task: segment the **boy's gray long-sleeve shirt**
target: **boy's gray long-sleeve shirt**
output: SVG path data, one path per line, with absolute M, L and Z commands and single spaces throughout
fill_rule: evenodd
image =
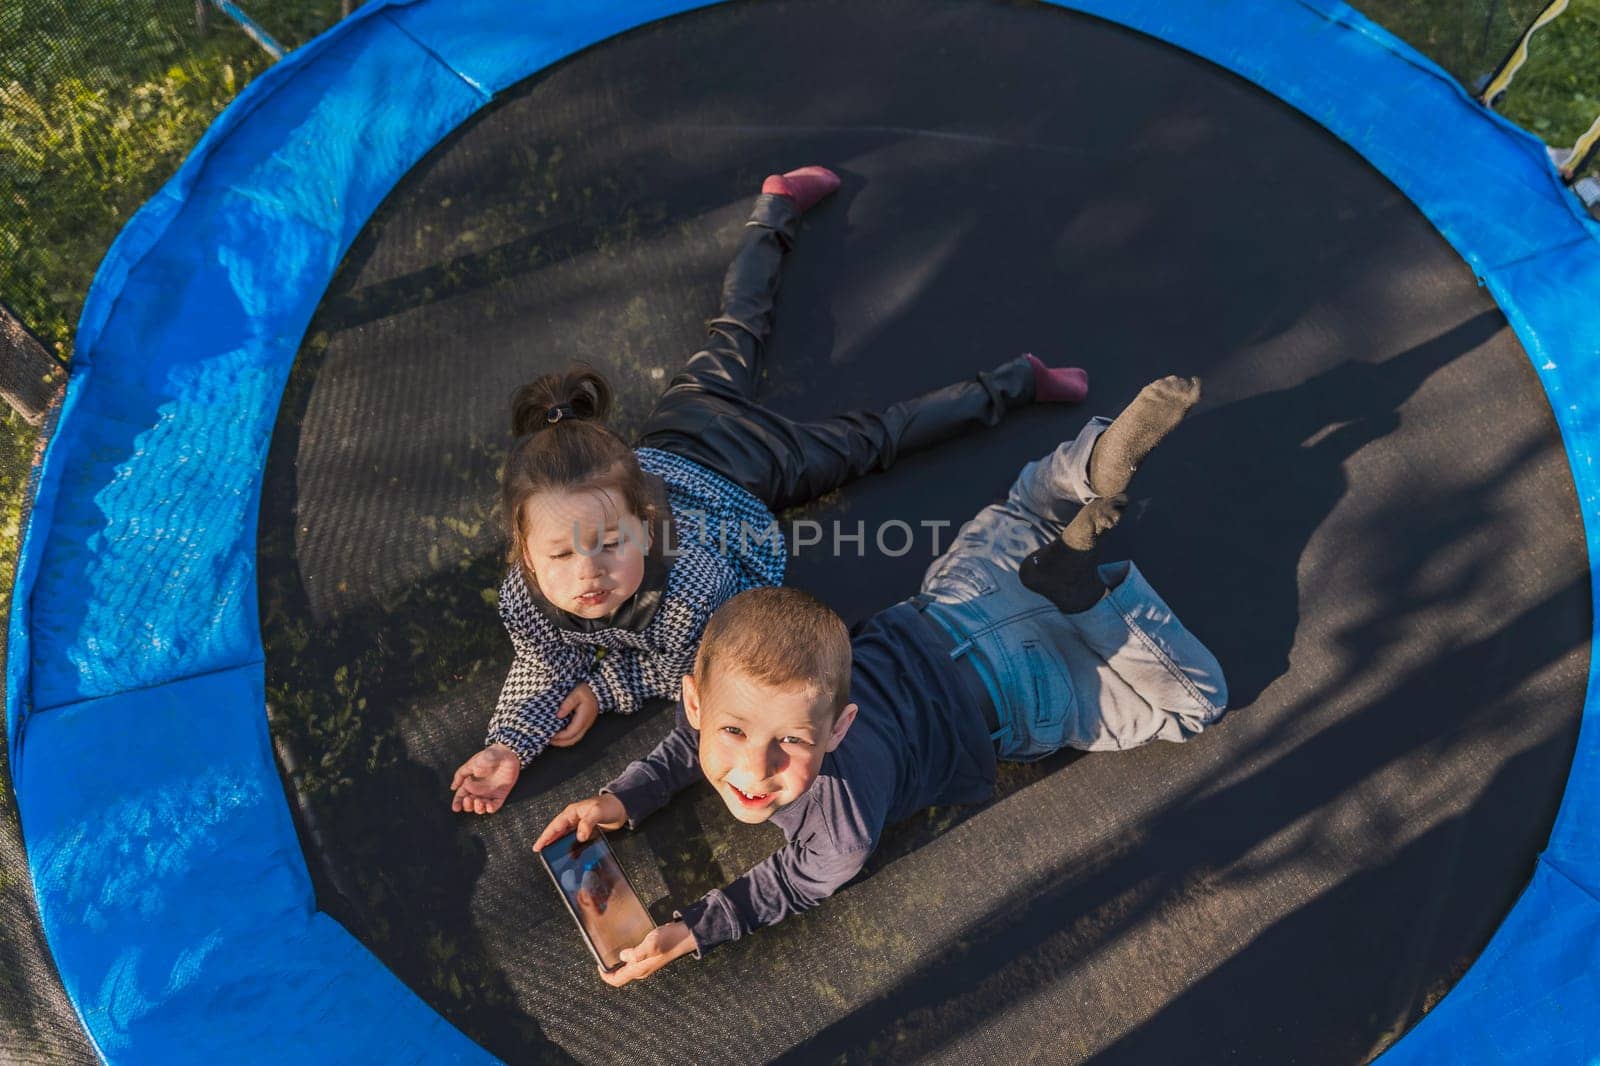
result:
M 723 889 L 713 891 L 680 912 L 702 951 L 816 905 L 857 875 L 876 846 L 884 827 L 930 805 L 979 803 L 992 796 L 996 767 L 993 743 L 967 684 L 918 609 L 903 602 L 875 615 L 859 628 L 852 641 L 854 657 L 850 699 L 859 705 L 858 716 L 838 748 L 825 756 L 818 778 L 800 798 L 773 814 L 771 821 L 785 833 L 787 845 Z M 617 795 L 627 813 L 630 828 L 665 804 L 674 793 L 703 778 L 698 757 L 698 733 L 690 727 L 680 702 L 674 729 L 647 758 L 633 763 L 602 791 Z

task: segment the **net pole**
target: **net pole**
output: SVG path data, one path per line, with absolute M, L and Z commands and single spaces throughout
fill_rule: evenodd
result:
M 1478 100 L 1485 105 L 1492 107 L 1498 98 L 1510 85 L 1516 74 L 1528 59 L 1530 42 L 1535 34 L 1566 11 L 1570 0 L 1553 0 L 1539 14 L 1520 37 L 1511 52 L 1495 72 Z
M 275 60 L 281 60 L 286 50 L 261 26 L 242 9 L 228 0 L 211 0 L 217 9 L 241 27 L 247 35 L 266 51 Z
M 1569 184 L 1575 182 L 1600 149 L 1600 116 L 1597 116 L 1588 129 L 1574 144 L 1561 171 L 1563 179 Z
M 0 304 L 0 396 L 28 422 L 36 426 L 42 424 L 51 405 L 64 383 L 65 369 L 22 324 L 8 309 Z

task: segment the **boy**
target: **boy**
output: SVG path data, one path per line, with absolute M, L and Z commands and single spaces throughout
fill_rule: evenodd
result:
M 788 845 L 727 886 L 688 906 L 621 956 L 627 965 L 603 979 L 618 986 L 647 976 L 679 956 L 703 951 L 819 903 L 860 872 L 886 825 L 929 805 L 980 803 L 992 794 L 997 759 L 1033 760 L 1064 746 L 1093 750 L 1128 748 L 1156 738 L 1183 742 L 1222 716 L 1227 698 L 1219 665 L 1128 561 L 1097 566 L 1097 540 L 1118 521 L 1133 470 L 1199 399 L 1199 381 L 1168 377 L 1148 385 L 1115 422 L 1095 418 L 1076 439 L 1023 469 L 1007 498 L 963 526 L 950 549 L 927 572 L 919 595 L 875 615 L 851 638 L 837 614 L 798 589 L 766 588 L 741 593 L 719 608 L 706 628 L 692 675 L 684 677 L 676 726 L 650 756 L 633 763 L 594 798 L 567 806 L 540 835 L 535 850 L 575 829 L 580 837 L 638 822 L 702 775 L 741 822 L 774 821 Z

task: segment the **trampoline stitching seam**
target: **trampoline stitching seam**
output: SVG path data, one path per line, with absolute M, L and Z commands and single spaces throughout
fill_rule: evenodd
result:
M 1475 114 L 1493 124 L 1500 124 L 1516 134 L 1537 141 L 1542 148 L 1543 141 L 1496 111 L 1479 103 L 1456 79 L 1431 60 L 1417 52 L 1403 41 L 1386 32 L 1373 33 L 1371 20 L 1345 3 L 1340 4 L 1345 10 L 1341 13 L 1330 12 L 1311 0 L 1296 0 L 1299 4 L 1330 24 L 1358 34 L 1392 56 L 1408 64 L 1452 92 Z M 1546 179 L 1556 183 L 1556 191 L 1569 215 L 1580 224 L 1586 240 L 1600 242 L 1600 229 L 1579 205 L 1576 197 L 1570 194 L 1555 168 L 1546 157 L 1547 165 L 1543 169 Z M 1436 222 L 1435 226 L 1443 233 L 1445 229 Z M 1268 89 L 1274 95 L 1279 95 L 1275 89 Z
M 1552 858 L 1545 852 L 1540 855 L 1538 860 L 1539 864 L 1550 869 L 1575 888 L 1596 903 L 1600 905 L 1600 894 L 1589 886 L 1578 880 L 1568 872 L 1560 862 Z
M 455 67 L 436 51 L 417 37 L 412 32 L 399 22 L 385 9 L 378 16 L 392 26 L 427 55 L 473 90 L 485 102 L 491 100 L 494 95 Z
M 1536 250 L 1510 260 L 1490 265 L 1487 270 L 1497 272 L 1514 269 L 1544 256 L 1583 246 L 1592 239 L 1592 235 L 1584 235 Z
M 87 696 L 42 707 L 35 706 L 28 717 L 119 697 L 130 694 L 149 691 L 172 685 L 233 672 L 252 666 L 260 666 L 264 669 L 264 657 L 258 656 L 236 664 L 181 675 L 163 680 L 122 688 L 105 694 Z
M 79 345 L 74 335 L 73 367 L 90 364 L 103 329 L 120 306 L 129 277 L 141 266 L 189 204 L 191 192 L 201 183 L 212 156 L 304 66 L 313 62 L 337 41 L 356 34 L 354 29 L 342 29 L 339 34 L 326 33 L 295 49 L 258 75 L 231 101 L 187 155 L 177 171 L 131 218 L 113 241 L 91 283 L 78 324 L 79 332 L 87 325 L 94 326 L 87 346 Z M 107 263 L 123 266 L 123 276 L 113 280 L 116 288 L 97 326 L 87 317 Z M 359 8 L 341 23 L 346 27 L 358 26 L 362 20 L 387 15 L 388 3 L 372 3 Z M 130 256 L 122 254 L 123 237 L 128 237 L 130 245 L 147 233 L 150 241 Z M 163 216 L 151 206 L 163 198 L 174 205 L 170 214 Z

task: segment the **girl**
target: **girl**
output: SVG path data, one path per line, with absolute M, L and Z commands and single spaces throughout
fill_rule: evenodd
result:
M 1087 392 L 1087 375 L 1077 368 L 1051 369 L 1027 354 L 968 380 L 879 411 L 856 411 L 814 422 L 795 422 L 754 402 L 761 347 L 771 328 L 782 257 L 792 245 L 802 213 L 840 186 L 834 172 L 814 165 L 767 178 L 724 281 L 722 314 L 709 323 L 710 341 L 671 382 L 648 418 L 635 450 L 604 426 L 612 392 L 597 372 L 581 367 L 543 377 L 519 390 L 513 402 L 514 445 L 502 480 L 502 510 L 510 541 L 508 572 L 500 591 L 499 609 L 517 653 L 488 730 L 485 748 L 465 762 L 452 777 L 453 810 L 487 814 L 500 809 L 525 765 L 546 747 L 577 744 L 601 713 L 631 713 L 650 698 L 677 699 L 681 677 L 690 671 L 705 623 L 718 605 L 745 589 L 782 583 L 786 552 L 773 513 L 816 498 L 863 475 L 888 468 L 898 456 L 999 421 L 1006 412 L 1032 402 L 1078 402 Z

